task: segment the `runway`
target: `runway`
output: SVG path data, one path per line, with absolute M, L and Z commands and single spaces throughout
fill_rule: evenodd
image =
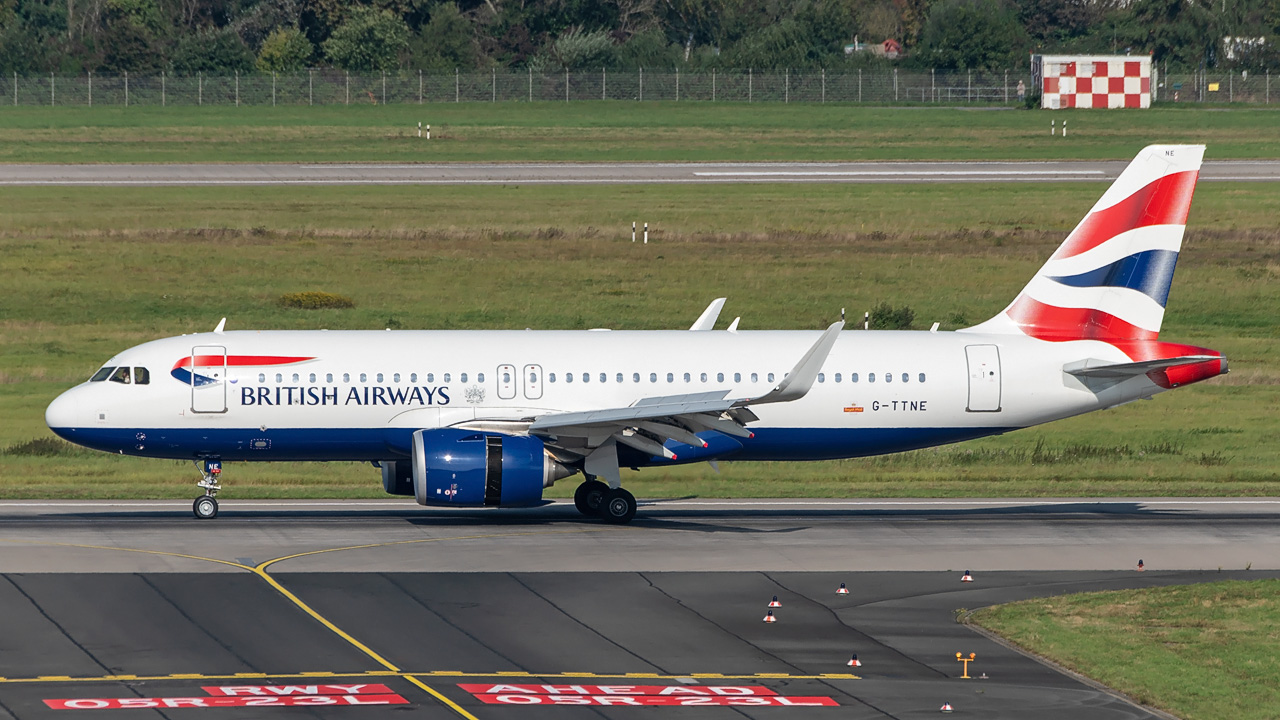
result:
M 513 511 L 434 511 L 399 501 L 252 501 L 227 498 L 216 521 L 192 520 L 187 502 L 1 502 L 0 518 L 0 718 L 55 718 L 111 706 L 110 717 L 187 717 L 200 707 L 238 718 L 382 716 L 367 706 L 391 707 L 403 717 L 501 719 L 584 717 L 633 718 L 635 705 L 662 705 L 645 713 L 685 718 L 788 717 L 910 718 L 936 715 L 945 701 L 960 715 L 996 718 L 1147 718 L 1159 716 L 1021 655 L 955 621 L 957 609 L 1075 591 L 1276 576 L 1279 499 L 1079 500 L 848 500 L 674 501 L 645 503 L 632 526 L 617 527 L 582 518 L 567 504 Z M 955 652 L 977 654 L 966 681 Z M 762 622 L 772 596 L 778 596 L 777 623 Z M 972 570 L 974 583 L 959 582 L 963 570 Z M 863 666 L 846 665 L 855 652 Z
M 1109 181 L 1117 177 L 1129 161 L 932 162 L 734 163 L 626 163 L 274 164 L 0 164 L 0 185 L 25 186 L 225 186 L 290 185 L 498 185 L 525 184 L 669 184 L 790 182 L 813 183 L 933 183 L 952 182 Z M 1200 176 L 1200 181 L 1280 181 L 1280 160 L 1249 161 L 1205 161 Z

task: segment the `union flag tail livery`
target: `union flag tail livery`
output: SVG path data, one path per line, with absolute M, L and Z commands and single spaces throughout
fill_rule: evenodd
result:
M 586 476 L 575 492 L 575 508 L 586 516 L 620 524 L 635 516 L 636 499 L 622 487 L 621 470 L 697 462 L 815 460 L 893 453 L 995 435 L 1142 399 L 1226 372 L 1226 358 L 1212 350 L 1162 341 L 1158 338 L 1204 147 L 1152 145 L 1141 152 L 1010 305 L 989 321 L 957 332 L 849 331 L 838 321 L 823 331 L 755 331 L 715 328 L 724 299 L 715 299 L 687 331 L 223 331 L 159 339 L 124 351 L 48 406 L 45 421 L 56 434 L 72 442 L 110 453 L 197 461 L 203 493 L 192 505 L 196 518 L 216 517 L 224 461 L 370 461 L 379 468 L 386 492 L 440 507 L 540 505 L 544 488 L 577 472 Z

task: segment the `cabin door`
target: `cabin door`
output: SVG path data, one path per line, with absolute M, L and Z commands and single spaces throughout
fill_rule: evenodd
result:
M 191 396 L 191 408 L 194 413 L 227 413 L 226 395 L 227 391 L 227 356 L 225 346 L 197 346 L 192 349 L 189 367 Z

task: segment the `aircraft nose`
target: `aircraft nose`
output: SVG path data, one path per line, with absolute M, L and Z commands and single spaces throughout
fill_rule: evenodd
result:
M 80 403 L 76 396 L 75 390 L 69 390 L 58 396 L 46 409 L 45 420 L 48 427 L 56 434 L 67 439 L 70 431 L 76 427 L 81 422 L 79 408 Z

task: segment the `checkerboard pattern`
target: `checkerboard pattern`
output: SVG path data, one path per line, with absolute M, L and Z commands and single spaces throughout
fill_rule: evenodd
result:
M 1149 57 L 1134 58 L 1127 56 L 1041 56 L 1042 106 L 1047 109 L 1078 108 L 1149 108 L 1151 95 L 1151 65 Z

